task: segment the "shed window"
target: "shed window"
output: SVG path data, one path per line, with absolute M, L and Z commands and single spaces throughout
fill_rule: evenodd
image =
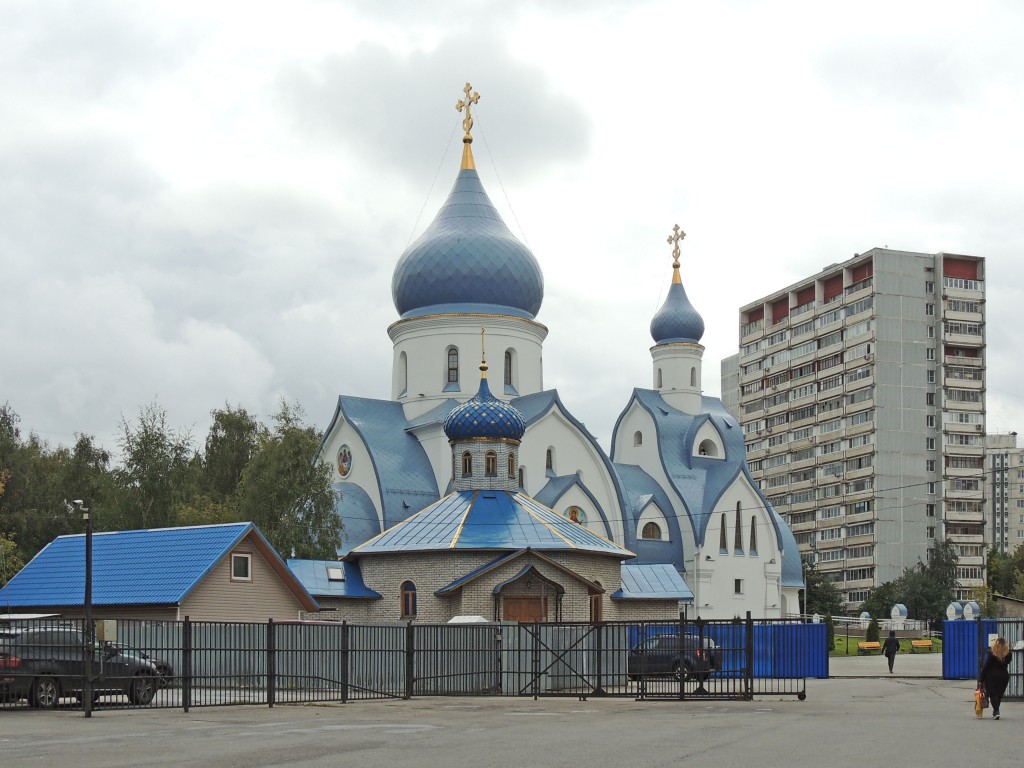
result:
M 251 566 L 251 554 L 245 554 L 233 553 L 231 560 L 231 581 L 252 581 Z

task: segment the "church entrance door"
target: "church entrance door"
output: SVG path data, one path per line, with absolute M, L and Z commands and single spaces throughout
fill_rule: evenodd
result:
M 543 597 L 514 597 L 510 596 L 502 598 L 502 618 L 506 621 L 529 622 L 540 622 L 547 621 L 547 599 Z

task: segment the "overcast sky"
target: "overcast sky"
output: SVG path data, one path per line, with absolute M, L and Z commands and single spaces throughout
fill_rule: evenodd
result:
M 544 271 L 545 381 L 604 444 L 633 387 L 651 387 L 649 324 L 671 281 L 671 248 L 664 242 L 676 222 L 688 233 L 682 249 L 683 285 L 706 321 L 704 390 L 719 394 L 719 360 L 737 350 L 738 306 L 876 246 L 987 257 L 989 430 L 1024 430 L 1024 366 L 1018 314 L 1024 303 L 1024 3 L 1002 2 L 468 2 L 141 2 L 0 1 L 0 395 L 32 430 L 55 446 L 85 432 L 115 450 L 120 422 L 154 401 L 202 443 L 212 409 L 231 403 L 268 418 L 282 396 L 302 406 L 310 423 L 326 428 L 339 394 L 386 398 L 390 393 L 391 274 L 398 257 L 434 216 L 457 175 L 461 146 L 456 102 L 467 79 L 479 93 L 474 148 L 482 181 L 512 231 L 529 243 Z

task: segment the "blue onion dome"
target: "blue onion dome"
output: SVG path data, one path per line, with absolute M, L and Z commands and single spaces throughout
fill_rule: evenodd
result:
M 449 196 L 431 224 L 400 258 L 393 273 L 392 289 L 394 305 L 402 318 L 442 313 L 462 312 L 511 315 L 533 320 L 541 306 L 543 298 L 543 276 L 538 262 L 530 250 L 512 235 L 485 192 L 475 168 L 462 168 Z
M 673 245 L 673 274 L 672 283 L 665 301 L 653 318 L 650 327 L 651 334 L 656 344 L 665 344 L 678 342 L 699 342 L 705 330 L 704 321 L 689 300 L 681 282 L 679 256 L 680 256 L 679 241 L 686 237 L 676 224 L 674 234 L 668 238 L 668 242 Z
M 474 397 L 452 409 L 444 420 L 443 429 L 450 441 L 478 438 L 520 441 L 526 430 L 526 422 L 520 411 L 512 405 L 497 399 L 490 393 L 485 373 L 481 378 L 479 391 Z

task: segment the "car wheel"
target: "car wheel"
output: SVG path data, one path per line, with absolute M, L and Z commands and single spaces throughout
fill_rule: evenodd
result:
M 53 677 L 44 677 L 36 680 L 33 685 L 30 695 L 30 701 L 33 706 L 42 709 L 56 709 L 60 698 L 60 690 L 58 682 Z
M 129 689 L 128 696 L 131 703 L 138 705 L 146 705 L 150 703 L 154 697 L 157 685 L 155 678 L 151 675 L 145 674 L 141 674 L 133 679 Z
M 672 673 L 675 678 L 684 682 L 688 681 L 691 677 L 692 671 L 689 664 L 684 662 L 682 665 L 677 661 L 673 666 Z

